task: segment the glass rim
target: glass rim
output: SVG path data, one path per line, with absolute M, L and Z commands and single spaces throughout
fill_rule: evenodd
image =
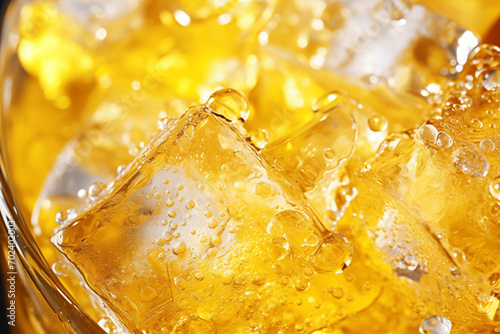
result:
M 5 120 L 9 112 L 12 93 L 12 80 L 10 76 L 8 64 L 9 58 L 14 55 L 17 46 L 16 39 L 17 35 L 16 26 L 22 6 L 30 0 L 13 1 L 9 0 L 3 6 L 3 10 L 0 14 L 1 23 L 0 34 L 0 159 L 0 215 L 2 222 L 0 229 L 6 236 L 10 234 L 15 246 L 16 260 L 23 267 L 31 281 L 54 313 L 67 328 L 78 334 L 93 333 L 105 333 L 103 329 L 82 309 L 56 276 L 42 254 L 32 235 L 25 218 L 20 208 L 15 191 L 11 183 L 11 174 L 6 146 L 6 124 Z M 7 243 L 6 238 L 2 243 Z

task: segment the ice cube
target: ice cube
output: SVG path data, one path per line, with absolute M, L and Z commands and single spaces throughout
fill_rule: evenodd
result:
M 483 46 L 477 49 L 458 77 L 444 94 L 443 101 L 430 121 L 410 133 L 390 135 L 382 145 L 376 158 L 369 162 L 364 169 L 351 180 L 359 193 L 350 205 L 352 210 L 364 225 L 376 249 L 382 252 L 397 274 L 411 281 L 417 294 L 424 299 L 429 316 L 439 315 L 450 320 L 454 328 L 460 332 L 467 332 L 489 328 L 496 322 L 498 304 L 497 291 L 499 263 L 496 255 L 500 249 L 499 206 L 496 190 L 497 178 L 500 172 L 497 137 L 499 121 L 498 110 L 498 87 L 484 86 L 484 81 L 489 79 L 488 74 L 497 69 L 500 62 L 500 49 L 490 46 Z M 339 224 L 341 233 L 353 223 L 347 214 Z
M 233 332 L 250 329 L 256 324 L 264 330 L 281 330 L 303 326 L 313 329 L 330 328 L 344 317 L 367 307 L 378 295 L 380 288 L 364 289 L 341 274 L 351 261 L 352 249 L 348 239 L 325 229 L 298 187 L 260 157 L 241 131 L 240 120 L 228 116 L 228 106 L 237 115 L 246 104 L 241 95 L 230 90 L 215 93 L 207 105 L 189 108 L 184 116 L 168 124 L 167 128 L 150 142 L 145 150 L 107 190 L 75 218 L 61 227 L 53 238 L 53 242 L 76 265 L 88 284 L 130 330 L 150 332 L 159 329 Z M 341 297 L 335 297 L 324 286 L 337 286 L 358 302 L 347 305 Z
M 345 0 L 296 2 L 291 5 L 281 7 L 275 19 L 271 21 L 261 35 L 265 36 L 265 45 L 279 46 L 298 55 L 314 69 L 327 69 L 351 78 L 356 78 L 367 85 L 388 84 L 394 89 L 419 96 L 429 94 L 426 90 L 429 84 L 445 85 L 449 79 L 462 69 L 469 53 L 479 42 L 478 36 L 441 15 L 421 5 L 415 5 L 408 1 L 370 0 L 355 1 Z

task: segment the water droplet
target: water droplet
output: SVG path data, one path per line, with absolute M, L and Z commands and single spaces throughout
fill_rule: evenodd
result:
M 175 255 L 179 255 L 185 252 L 186 250 L 186 245 L 182 242 L 177 244 L 173 246 L 173 252 Z
M 169 210 L 168 215 L 170 218 L 175 218 L 177 215 L 175 211 L 170 211 Z
M 214 219 L 211 219 L 208 224 L 208 227 L 211 229 L 215 229 L 218 225 L 218 221 Z
M 234 279 L 234 275 L 233 271 L 229 270 L 228 270 L 224 272 L 222 278 L 222 283 L 226 285 L 231 285 Z
M 438 132 L 436 140 L 436 145 L 439 147 L 444 148 L 448 148 L 452 146 L 453 144 L 453 140 L 450 135 L 445 132 Z
M 313 255 L 309 259 L 310 263 L 320 272 L 333 272 L 337 274 L 342 272 L 351 262 L 353 249 L 351 244 L 346 238 L 339 234 L 332 234 L 324 239 Z
M 89 199 L 93 201 L 98 199 L 102 194 L 106 187 L 106 184 L 98 181 L 91 184 L 88 191 L 88 195 Z
M 445 317 L 435 316 L 431 316 L 423 321 L 419 328 L 420 333 L 425 334 L 450 334 L 452 325 L 450 321 Z
M 69 268 L 67 264 L 62 261 L 58 261 L 52 264 L 52 270 L 55 274 L 59 276 L 66 277 L 69 273 Z
M 406 268 L 411 271 L 415 270 L 418 266 L 418 264 L 419 264 L 417 260 L 413 255 L 409 255 L 404 258 L 404 261 L 403 261 Z
M 490 194 L 496 199 L 499 201 L 500 201 L 500 177 L 497 177 L 491 181 L 489 187 Z
M 416 139 L 424 144 L 434 144 L 436 141 L 438 135 L 438 131 L 437 130 L 432 124 L 425 124 L 419 128 L 416 133 Z
M 486 138 L 481 140 L 479 145 L 480 149 L 487 152 L 491 152 L 495 150 L 495 146 L 494 142 L 490 139 L 488 138 Z
M 249 135 L 250 141 L 256 148 L 261 149 L 262 149 L 268 144 L 269 136 L 266 130 L 262 129 L 258 129 L 250 132 Z
M 195 202 L 193 201 L 189 201 L 185 206 L 186 209 L 193 209 L 195 206 Z
M 173 236 L 171 232 L 167 231 L 166 231 L 162 233 L 162 239 L 166 241 L 166 242 L 170 242 L 173 238 Z
M 211 245 L 216 246 L 218 246 L 222 244 L 222 238 L 218 235 L 217 234 L 212 236 L 210 241 Z
M 480 131 L 482 129 L 483 125 L 483 123 L 478 119 L 472 119 L 471 122 L 472 128 L 476 131 Z
M 384 116 L 380 115 L 373 115 L 369 118 L 368 122 L 370 129 L 375 132 L 381 132 L 386 130 L 388 124 L 387 120 Z
M 224 117 L 232 122 L 239 121 L 243 122 L 247 120 L 249 116 L 250 112 L 249 106 L 244 95 L 240 92 L 236 90 L 232 89 L 224 89 L 217 91 L 211 95 L 206 104 L 208 105 L 213 112 Z
M 204 274 L 200 271 L 195 271 L 193 272 L 193 276 L 194 276 L 196 280 L 201 281 L 205 278 Z
M 470 144 L 460 147 L 453 152 L 453 161 L 455 166 L 458 170 L 464 174 L 475 178 L 479 177 L 483 177 L 487 175 L 489 168 L 489 163 L 487 159 L 482 152 L 477 149 L 475 145 Z
M 500 85 L 500 72 L 497 70 L 492 70 L 484 76 L 484 78 L 482 82 L 483 87 L 487 90 L 490 91 L 497 89 Z

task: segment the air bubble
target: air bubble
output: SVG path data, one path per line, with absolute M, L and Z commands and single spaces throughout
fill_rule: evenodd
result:
M 381 132 L 386 130 L 388 125 L 387 119 L 384 116 L 380 115 L 373 115 L 369 118 L 368 122 L 370 129 L 375 132 Z
M 481 140 L 479 145 L 480 149 L 487 152 L 491 152 L 495 150 L 495 146 L 494 142 L 490 139 L 488 138 L 486 138 Z
M 88 195 L 89 199 L 93 201 L 98 199 L 102 194 L 106 187 L 106 184 L 98 181 L 91 184 L 88 191 Z
M 67 222 L 68 220 L 68 213 L 66 210 L 62 210 L 58 212 L 57 212 L 55 216 L 55 221 L 59 224 L 63 224 Z
M 330 148 L 326 148 L 323 153 L 324 158 L 329 161 L 333 160 L 334 159 L 336 155 L 334 150 Z
M 157 295 L 157 292 L 151 287 L 147 286 L 143 288 L 142 288 L 139 293 L 139 298 L 140 296 L 141 301 L 145 302 L 149 302 L 153 300 Z
M 244 152 L 240 151 L 235 151 L 234 154 L 234 160 L 239 163 L 243 163 L 246 159 L 246 156 Z
M 62 261 L 58 261 L 52 264 L 52 271 L 57 275 L 63 277 L 64 277 L 68 276 L 69 272 L 69 268 L 67 264 Z
M 328 112 L 342 103 L 356 104 L 354 100 L 345 95 L 341 93 L 336 91 L 331 92 L 326 94 L 319 98 L 313 102 L 312 107 L 313 111 L 317 113 L 321 113 Z
M 482 82 L 483 87 L 487 90 L 490 91 L 497 89 L 500 85 L 500 72 L 497 70 L 492 70 L 484 76 L 484 78 Z
M 338 287 L 335 288 L 334 287 L 331 293 L 333 297 L 338 299 L 342 298 L 345 294 L 344 290 L 342 288 Z
M 490 194 L 497 200 L 500 201 L 500 177 L 497 177 L 491 181 L 489 187 Z
M 277 238 L 273 238 L 271 241 L 271 245 L 268 255 L 275 261 L 279 261 L 283 259 L 287 254 L 289 250 L 290 247 L 288 242 L 285 238 L 279 237 Z
M 416 139 L 424 144 L 434 144 L 436 141 L 438 135 L 438 131 L 437 130 L 433 125 L 429 124 L 424 124 L 424 125 L 420 127 L 417 131 L 416 135 Z
M 459 171 L 468 176 L 476 178 L 479 177 L 483 177 L 487 175 L 489 168 L 489 163 L 486 157 L 473 144 L 469 144 L 459 148 L 453 152 L 453 161 L 455 166 Z
M 266 130 L 262 129 L 258 129 L 250 132 L 249 135 L 250 141 L 256 148 L 261 149 L 262 149 L 268 144 L 269 136 Z
M 408 270 L 413 271 L 417 268 L 419 263 L 418 262 L 416 258 L 412 255 L 405 257 L 403 262 L 405 266 Z
M 312 265 L 320 272 L 332 272 L 338 274 L 344 271 L 344 269 L 348 267 L 351 262 L 353 249 L 351 244 L 346 238 L 339 234 L 332 234 L 324 239 L 320 246 L 316 250 L 314 254 L 309 259 Z
M 232 122 L 239 121 L 243 122 L 247 120 L 249 116 L 250 112 L 249 106 L 243 94 L 237 90 L 231 89 L 222 89 L 212 94 L 208 100 L 206 104 L 215 113 L 224 117 Z
M 297 291 L 304 291 L 308 289 L 310 285 L 310 282 L 304 277 L 299 276 L 295 281 L 295 284 L 294 284 Z
M 253 193 L 258 196 L 262 198 L 266 198 L 272 196 L 273 192 L 273 188 L 272 187 L 269 183 L 265 182 L 259 182 L 254 186 Z
M 423 321 L 419 328 L 420 333 L 425 334 L 450 334 L 452 325 L 450 321 L 445 317 L 435 316 L 431 316 Z
M 187 287 L 187 283 L 185 279 L 181 277 L 175 277 L 174 279 L 174 283 L 175 287 L 176 287 L 180 290 L 185 290 Z
M 448 148 L 452 146 L 453 144 L 453 140 L 450 135 L 445 132 L 438 132 L 436 140 L 436 145 L 441 148 Z

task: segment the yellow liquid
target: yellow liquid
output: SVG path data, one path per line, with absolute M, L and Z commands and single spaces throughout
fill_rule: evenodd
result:
M 98 24 L 81 25 L 50 2 L 35 2 L 22 10 L 17 96 L 13 96 L 8 128 L 10 162 L 21 205 L 28 218 L 36 203 L 46 177 L 68 139 L 76 138 L 76 161 L 87 161 L 95 169 L 91 171 L 113 179 L 117 168 L 139 158 L 97 203 L 92 201 L 80 215 L 79 226 L 61 230 L 62 242 L 57 244 L 76 263 L 92 292 L 81 286 L 49 239 L 57 226 L 56 213 L 80 205 L 82 201 L 75 196 L 51 196 L 42 202 L 32 230 L 48 263 L 59 263 L 56 267 L 64 284 L 91 317 L 118 333 L 109 316 L 95 303 L 95 293 L 133 333 L 360 333 L 368 328 L 375 333 L 417 332 L 423 321 L 432 316 L 448 317 L 456 333 L 491 332 L 497 328 L 496 197 L 486 192 L 495 176 L 496 164 L 490 162 L 488 174 L 471 185 L 467 173 L 482 173 L 483 156 L 495 161 L 495 116 L 483 120 L 485 111 L 495 109 L 482 100 L 473 103 L 482 106 L 460 118 L 442 116 L 446 99 L 460 106 L 469 103 L 452 87 L 441 104 L 378 85 L 369 89 L 326 70 L 314 70 L 268 46 L 266 49 L 259 44 L 260 33 L 270 19 L 294 20 L 295 7 L 273 1 L 177 1 L 174 6 L 153 1 L 142 1 L 135 10 L 103 31 Z M 179 118 L 187 107 L 207 102 L 212 111 L 225 117 L 199 111 L 194 122 L 193 138 L 202 138 L 185 151 L 164 154 L 187 160 L 179 162 L 158 159 L 151 165 L 140 159 L 153 156 L 158 149 L 155 145 L 139 153 L 157 131 L 157 118 Z M 162 230 L 161 237 L 150 235 L 144 250 L 133 251 L 136 240 L 129 234 L 122 234 L 131 205 L 125 199 L 116 212 L 108 211 L 104 204 L 116 193 L 124 191 L 127 198 L 142 192 L 143 199 L 164 207 L 153 215 L 170 220 L 152 224 Z M 167 184 L 176 178 L 161 178 L 177 195 L 158 193 L 140 183 L 123 186 L 140 165 L 148 178 L 166 163 L 184 172 L 192 188 L 203 185 L 212 191 L 203 200 L 178 187 L 189 184 Z M 230 125 L 226 119 L 243 117 L 239 112 L 231 113 L 233 100 L 219 95 L 211 105 L 208 97 L 219 88 L 239 89 L 249 101 L 243 119 Z M 466 202 L 470 193 L 478 198 L 461 208 L 439 193 L 441 201 L 426 196 L 428 179 L 437 184 L 451 178 L 452 187 L 443 188 Z M 420 127 L 427 119 L 438 131 L 451 135 L 451 142 L 477 145 L 472 167 L 447 145 L 448 136 L 435 137 L 434 130 Z M 500 6 L 493 4 L 481 26 L 469 20 L 471 8 L 459 9 L 456 21 L 483 35 L 498 15 Z M 286 46 L 297 27 L 279 26 L 269 40 L 278 46 L 301 51 L 300 45 Z M 390 156 L 374 156 L 388 133 L 407 132 L 386 141 Z M 209 225 L 205 236 L 196 227 L 205 226 L 194 218 L 184 217 L 191 210 L 203 215 L 203 224 Z M 471 66 L 456 80 L 456 87 L 470 80 L 475 68 Z M 179 134 L 190 121 L 183 115 L 169 133 Z M 241 145 L 240 150 L 251 163 L 224 150 Z M 475 59 L 498 61 L 498 54 L 479 53 Z M 107 227 L 94 236 L 93 230 L 110 215 Z M 313 42 L 301 56 L 308 57 L 319 49 Z M 143 256 L 145 272 L 135 267 L 136 256 Z M 339 122 L 342 132 L 330 131 L 331 122 Z M 426 272 L 417 278 L 409 268 L 417 267 Z M 86 245 L 81 238 L 90 234 L 97 238 Z M 477 120 L 492 132 L 477 131 Z M 435 239 L 438 234 L 446 236 L 442 245 Z M 470 89 L 463 94 L 479 96 L 479 92 Z M 446 13 L 439 2 L 431 7 Z M 149 224 L 143 217 L 132 224 Z M 440 169 L 448 162 L 455 170 Z M 387 143 L 401 140 L 396 149 Z M 428 171 L 419 164 L 431 161 Z M 467 212 L 482 208 L 471 218 Z M 259 165 L 262 176 L 253 175 Z M 335 14 L 335 8 L 328 8 L 328 15 Z M 390 227 L 379 222 L 395 221 Z M 204 153 L 216 159 L 199 158 Z M 393 246 L 405 242 L 403 250 Z M 192 249 L 198 245 L 204 250 L 197 252 Z M 90 21 L 99 23 L 99 14 Z M 476 256 L 490 247 L 484 256 Z M 421 65 L 422 59 L 411 59 Z

